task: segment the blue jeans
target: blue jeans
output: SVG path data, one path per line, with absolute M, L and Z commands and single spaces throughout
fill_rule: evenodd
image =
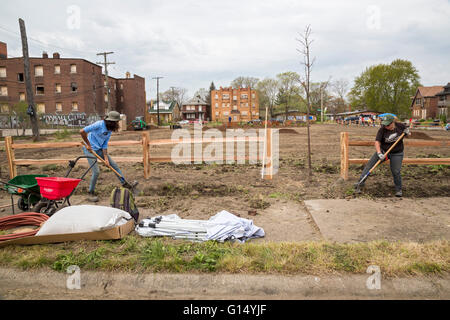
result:
M 95 190 L 95 188 L 100 171 L 99 167 L 97 162 L 92 168 L 92 175 L 89 187 L 89 193 L 93 193 Z M 108 154 L 108 159 L 111 166 L 112 167 L 119 173 L 123 176 L 123 175 L 116 163 L 112 160 L 112 159 Z M 83 147 L 83 151 L 86 156 L 95 157 L 95 156 L 88 151 L 85 147 Z M 94 150 L 94 152 L 98 155 L 103 159 L 104 159 L 103 150 Z M 125 183 L 125 179 L 122 177 L 117 176 L 119 180 L 122 185 Z M 88 158 L 89 166 L 90 164 L 91 167 L 94 162 L 94 160 Z
M 403 152 L 392 154 L 393 153 L 388 154 L 388 158 L 390 161 L 390 167 L 393 178 L 396 192 L 402 190 L 402 182 L 401 171 L 402 161 L 404 156 Z M 360 181 L 376 163 L 379 159 L 376 151 L 365 167 L 360 177 Z M 361 187 L 365 184 L 363 183 Z

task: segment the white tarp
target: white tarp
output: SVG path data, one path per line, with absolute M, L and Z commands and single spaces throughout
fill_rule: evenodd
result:
M 216 240 L 222 242 L 228 240 L 237 240 L 243 242 L 249 239 L 254 238 L 264 237 L 265 234 L 263 229 L 254 225 L 252 220 L 238 217 L 224 210 L 207 220 L 195 220 L 181 219 L 178 215 L 174 214 L 166 216 L 160 216 L 149 219 L 143 219 L 135 229 L 138 234 L 145 237 L 160 236 L 170 236 L 176 239 L 184 239 L 198 241 Z

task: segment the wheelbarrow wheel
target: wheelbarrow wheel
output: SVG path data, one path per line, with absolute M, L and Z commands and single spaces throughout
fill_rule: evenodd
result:
M 45 213 L 46 209 L 47 209 L 48 203 L 44 202 L 40 202 L 38 203 L 34 206 L 32 210 L 34 211 L 32 212 L 41 213 Z
M 18 205 L 19 209 L 23 211 L 27 211 L 29 208 L 28 202 L 27 204 L 23 198 L 19 198 L 18 201 Z

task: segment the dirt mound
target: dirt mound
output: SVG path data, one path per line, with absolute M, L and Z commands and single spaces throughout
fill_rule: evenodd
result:
M 299 134 L 296 130 L 292 129 L 279 129 L 279 133 L 286 134 Z
M 431 140 L 435 140 L 433 138 L 429 136 L 425 133 L 421 132 L 413 131 L 411 132 L 411 136 L 408 138 L 415 139 Z

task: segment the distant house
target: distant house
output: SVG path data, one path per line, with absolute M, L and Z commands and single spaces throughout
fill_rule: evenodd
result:
M 448 110 L 450 106 L 450 81 L 444 88 L 444 90 L 435 95 L 439 98 L 437 106 L 438 106 L 438 116 L 444 115 L 448 118 L 449 114 Z
M 286 120 L 291 121 L 304 121 L 306 122 L 307 117 L 307 113 L 296 110 L 289 110 L 287 113 L 287 120 L 286 117 L 286 112 L 280 112 L 273 114 L 273 118 L 276 120 L 282 121 Z M 310 120 L 314 121 L 318 120 L 316 116 L 312 114 L 310 114 Z
M 161 124 L 166 123 L 173 122 L 177 121 L 181 119 L 180 114 L 180 109 L 176 101 L 169 102 L 159 101 L 159 116 Z M 152 124 L 157 125 L 158 123 L 158 106 L 157 102 L 152 100 L 147 105 L 147 112 L 145 120 L 148 124 Z
M 182 105 L 181 114 L 183 120 L 196 121 L 206 121 L 212 119 L 210 118 L 209 109 L 210 105 L 199 97 L 197 96 Z
M 411 107 L 410 108 L 412 112 L 412 119 L 421 119 L 436 118 L 438 115 L 438 104 L 439 98 L 437 94 L 443 91 L 445 87 L 439 86 L 432 86 L 428 87 L 418 87 L 415 95 L 412 99 Z

